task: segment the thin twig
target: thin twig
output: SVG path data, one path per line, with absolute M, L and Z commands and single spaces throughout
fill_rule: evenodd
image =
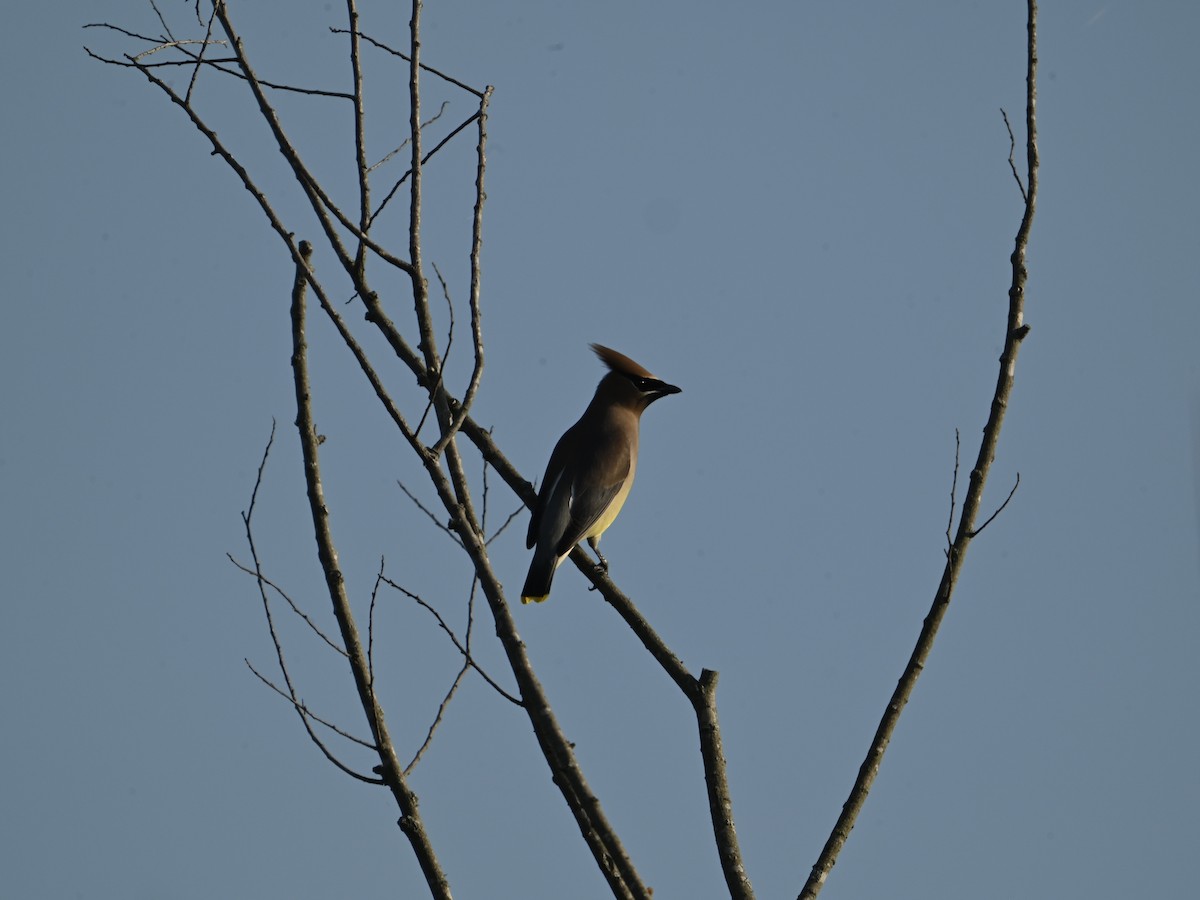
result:
M 979 535 L 1008 505 L 1019 486 L 1020 480 L 1020 474 L 1018 472 L 1013 486 L 1008 495 L 1001 505 L 992 513 L 984 523 L 970 533 L 972 538 Z
M 483 518 L 481 522 L 483 533 L 487 535 L 487 510 L 489 487 L 488 473 L 490 466 L 486 459 L 481 459 L 483 494 Z M 524 504 L 519 504 L 505 519 L 499 528 L 486 538 L 485 546 L 490 546 L 525 509 Z
M 239 561 L 231 553 L 226 553 L 227 558 L 239 570 L 251 576 L 274 591 L 286 602 L 291 609 L 320 639 L 341 656 L 346 657 L 346 651 L 322 631 L 316 624 L 281 587 L 263 573 L 245 565 Z
M 247 658 L 243 660 L 251 671 L 261 682 L 290 703 L 301 713 L 342 737 L 367 749 L 374 751 L 378 749 L 375 745 L 348 732 L 329 721 L 314 713 L 303 701 L 292 697 L 285 691 L 260 672 L 255 667 Z M 364 780 L 369 780 L 375 783 L 382 783 L 375 779 L 370 779 L 364 776 Z
M 385 564 L 385 557 L 381 554 L 380 566 L 371 592 L 368 615 L 368 635 L 367 658 L 370 683 L 374 686 L 375 682 L 374 661 L 374 639 L 375 613 L 378 593 L 382 580 Z
M 482 92 L 422 62 L 420 66 L 421 70 L 428 72 L 478 97 L 482 97 Z M 394 49 L 364 33 L 360 37 L 372 45 L 406 61 L 411 61 L 409 55 Z M 329 30 L 333 33 L 345 33 L 344 29 L 332 27 Z
M 433 721 L 428 729 L 425 739 L 414 755 L 412 759 L 404 769 L 404 776 L 409 776 L 431 744 L 435 733 L 442 721 L 446 712 L 464 677 L 470 666 L 464 663 L 460 668 L 450 688 L 439 705 Z
M 471 314 L 472 345 L 474 356 L 473 370 L 462 402 L 442 437 L 431 451 L 436 456 L 440 454 L 458 431 L 469 414 L 481 381 L 484 362 L 484 351 L 480 305 L 482 233 L 483 210 L 486 199 L 485 186 L 487 126 L 487 109 L 493 89 L 489 86 L 481 97 L 478 118 L 477 162 L 470 262 L 471 279 L 469 291 L 469 303 Z
M 1006 111 L 1002 106 L 1000 109 L 1010 140 L 1010 149 L 1008 159 L 1011 172 L 1022 196 L 1023 201 L 1028 202 L 1028 197 L 1025 186 L 1015 165 L 1015 137 Z
M 154 0 L 149 0 L 150 5 L 158 18 L 164 30 L 164 34 L 171 40 L 175 40 L 174 36 L 169 26 Z
M 420 511 L 424 513 L 437 528 L 446 534 L 458 544 L 462 547 L 462 541 L 458 534 L 444 523 L 440 521 L 433 512 L 424 505 L 417 496 L 406 487 L 402 482 L 397 479 L 397 484 L 402 491 L 417 507 Z
M 486 540 L 485 545 L 489 545 L 505 532 L 509 525 L 525 511 L 527 507 L 520 505 L 510 513 L 500 527 Z
M 959 470 L 961 442 L 959 429 L 955 428 L 955 435 L 956 442 L 952 483 L 950 494 L 950 510 L 945 534 L 947 543 L 946 555 L 948 555 L 953 544 L 952 532 L 956 502 L 957 482 Z
M 147 36 L 107 22 L 93 22 L 81 26 L 85 29 L 96 29 L 111 30 L 128 37 L 148 43 L 153 44 L 157 44 L 161 43 L 161 38 Z
M 358 12 L 355 0 L 346 0 L 349 23 L 350 48 L 349 53 L 352 74 L 354 115 L 354 131 L 357 175 L 359 191 L 359 233 L 364 237 L 359 240 L 354 262 L 354 266 L 358 281 L 365 281 L 366 246 L 364 240 L 370 228 L 370 170 L 366 157 L 365 110 L 363 91 L 363 78 L 359 50 Z
M 215 15 L 215 9 L 208 19 L 205 36 L 201 45 L 200 51 L 196 56 L 195 63 L 185 96 L 185 102 L 190 104 L 203 61 L 203 57 L 210 43 Z
M 370 166 L 368 171 L 372 172 L 384 165 L 396 156 L 410 143 L 407 137 L 401 144 L 386 154 L 378 161 Z M 449 105 L 449 101 L 443 101 L 437 113 L 425 121 L 422 127 L 426 128 L 440 119 Z M 426 162 L 430 158 L 427 155 Z
M 422 159 L 422 165 L 427 164 L 432 157 L 470 124 L 478 118 L 480 113 L 476 112 L 442 138 Z M 393 185 L 372 215 L 371 219 L 372 225 L 377 217 L 381 214 L 400 188 L 412 174 L 412 169 L 408 168 Z M 402 149 L 410 143 L 406 140 L 398 149 Z M 425 125 L 435 121 L 437 117 L 426 121 Z
M 144 58 L 155 54 L 161 51 L 169 49 L 182 49 L 185 45 L 198 44 L 202 44 L 201 55 L 206 46 L 210 44 L 225 45 L 224 41 L 204 41 L 197 39 L 189 39 L 191 40 L 171 41 L 159 44 L 138 54 L 132 58 L 135 62 L 140 63 Z

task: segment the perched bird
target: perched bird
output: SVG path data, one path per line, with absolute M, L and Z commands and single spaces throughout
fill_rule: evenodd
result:
M 545 601 L 549 595 L 554 572 L 580 540 L 586 539 L 606 571 L 609 564 L 597 548 L 601 534 L 612 524 L 627 498 L 636 473 L 640 416 L 653 401 L 682 390 L 661 380 L 623 354 L 594 343 L 591 348 L 610 370 L 601 380 L 591 402 L 577 423 L 566 431 L 555 446 L 542 481 L 527 533 L 527 547 L 536 547 L 522 592 L 522 603 Z

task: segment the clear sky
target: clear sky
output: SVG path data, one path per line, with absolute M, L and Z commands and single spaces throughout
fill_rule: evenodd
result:
M 474 85 L 494 84 L 483 286 L 488 365 L 475 414 L 527 478 L 539 477 L 555 438 L 579 415 L 602 371 L 587 342 L 609 343 L 684 390 L 646 413 L 638 485 L 603 544 L 615 577 L 691 668 L 717 668 L 734 807 L 747 865 L 760 898 L 795 897 L 830 830 L 926 613 L 941 569 L 956 427 L 972 459 L 995 378 L 1019 206 L 1000 109 L 1022 119 L 1024 3 L 664 3 L 427 3 L 425 61 Z M 280 426 L 258 509 L 257 540 L 269 573 L 325 624 L 330 618 L 306 523 L 288 363 L 290 262 L 246 194 L 179 113 L 139 75 L 90 62 L 81 45 L 119 54 L 133 45 L 80 26 L 99 19 L 157 34 L 153 11 L 139 0 L 13 4 L 3 31 L 3 324 L 0 328 L 0 544 L 5 586 L 0 648 L 0 896 L 15 898 L 397 897 L 423 893 L 389 798 L 334 771 L 307 741 L 290 709 L 253 678 L 242 659 L 271 670 L 272 652 L 254 587 L 224 556 L 247 557 L 240 520 L 273 416 Z M 1197 689 L 1200 684 L 1200 303 L 1196 3 L 1044 3 L 1041 20 L 1041 198 L 1030 251 L 1026 341 L 985 507 L 999 504 L 1020 472 L 1014 501 L 972 547 L 954 604 L 825 898 L 1187 897 L 1200 881 Z M 514 610 L 522 637 L 592 784 L 656 897 L 725 897 L 712 845 L 689 706 L 577 572 L 563 568 L 548 604 Z M 468 677 L 412 784 L 457 897 L 603 898 L 608 893 L 548 775 L 525 716 Z M 325 322 L 314 319 L 312 363 L 333 525 L 355 602 L 364 609 L 378 561 L 462 628 L 470 576 L 395 483 L 433 499 Z M 458 663 L 428 615 L 390 594 L 380 606 L 379 657 L 390 721 L 404 754 L 417 748 Z M 232 7 L 264 78 L 348 90 L 342 3 L 238 3 Z M 205 75 L 198 90 L 222 137 L 244 154 L 300 237 L 316 235 L 254 111 L 228 80 Z M 426 212 L 431 249 L 459 302 L 465 297 L 470 139 L 443 155 Z M 284 124 L 346 203 L 353 199 L 344 105 L 285 99 Z M 289 627 L 288 654 L 306 701 L 353 732 L 365 732 L 346 671 L 317 643 Z M 372 57 L 373 155 L 394 148 L 406 112 L 393 93 L 405 73 Z M 523 517 L 490 548 L 513 599 L 528 563 Z M 404 10 L 364 1 L 364 29 L 399 44 Z M 483 664 L 509 685 L 485 609 L 474 636 Z M 448 98 L 445 124 L 470 115 L 465 97 L 430 84 L 429 108 Z M 198 37 L 188 2 L 159 1 L 180 36 Z M 517 507 L 511 492 L 491 479 L 492 524 Z M 384 366 L 404 403 L 419 404 L 410 377 Z M 409 307 L 396 282 L 385 301 L 404 325 Z M 380 228 L 390 242 L 402 235 L 399 215 Z

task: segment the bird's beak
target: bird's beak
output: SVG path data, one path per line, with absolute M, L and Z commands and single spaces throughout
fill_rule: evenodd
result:
M 653 385 L 652 392 L 656 399 L 673 394 L 681 393 L 681 389 L 677 386 L 658 380 L 656 380 Z

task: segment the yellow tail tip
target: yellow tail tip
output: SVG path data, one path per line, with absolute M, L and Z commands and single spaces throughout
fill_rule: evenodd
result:
M 549 593 L 539 596 L 522 596 L 521 601 L 523 605 L 531 602 L 536 603 L 542 603 L 548 599 Z

